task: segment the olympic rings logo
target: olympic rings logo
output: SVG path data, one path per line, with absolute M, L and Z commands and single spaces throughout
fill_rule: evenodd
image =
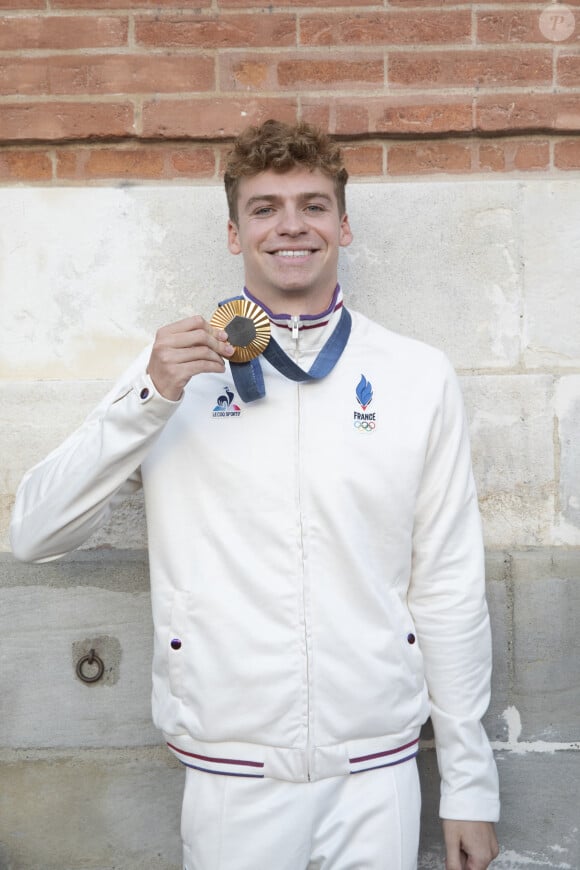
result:
M 370 431 L 374 430 L 376 425 L 374 421 L 368 421 L 354 420 L 354 428 L 360 431 Z

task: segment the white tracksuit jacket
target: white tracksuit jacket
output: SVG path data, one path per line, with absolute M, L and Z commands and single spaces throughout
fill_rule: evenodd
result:
M 154 625 L 153 716 L 171 749 L 188 765 L 221 773 L 306 781 L 402 762 L 416 753 L 420 726 L 431 714 L 442 780 L 441 816 L 448 818 L 496 821 L 499 809 L 496 767 L 480 721 L 489 701 L 490 633 L 485 597 L 481 529 L 462 402 L 455 374 L 441 352 L 390 332 L 355 312 L 347 347 L 331 373 L 318 383 L 295 384 L 262 361 L 267 397 L 245 405 L 236 394 L 230 373 L 194 376 L 179 403 L 161 398 L 145 371 L 150 351 L 146 350 L 74 435 L 26 475 L 18 491 L 11 530 L 14 555 L 22 560 L 50 560 L 83 544 L 126 496 L 142 485 L 146 503 Z M 302 319 L 295 339 L 286 317 L 274 321 L 273 336 L 303 368 L 308 369 L 338 321 L 341 297 L 336 295 L 330 309 L 318 318 Z

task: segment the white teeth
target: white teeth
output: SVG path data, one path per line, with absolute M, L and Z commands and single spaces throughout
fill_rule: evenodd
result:
M 276 255 L 280 256 L 293 258 L 300 257 L 304 257 L 310 254 L 310 250 L 276 250 Z

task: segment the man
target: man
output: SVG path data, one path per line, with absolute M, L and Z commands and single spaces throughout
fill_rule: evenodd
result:
M 142 485 L 146 501 L 154 624 L 153 715 L 169 746 L 186 767 L 182 830 L 186 870 L 411 870 L 417 862 L 420 801 L 415 760 L 421 724 L 432 715 L 442 782 L 441 809 L 449 870 L 484 870 L 498 853 L 493 824 L 498 815 L 497 778 L 491 750 L 479 721 L 488 704 L 490 664 L 489 621 L 485 603 L 481 531 L 462 404 L 456 378 L 441 352 L 394 334 L 345 308 L 337 277 L 338 250 L 353 239 L 343 197 L 347 177 L 339 148 L 316 129 L 270 121 L 239 136 L 226 169 L 229 251 L 244 258 L 245 286 L 243 297 L 224 303 L 210 323 L 198 315 L 159 329 L 152 349 L 140 357 L 80 429 L 22 481 L 11 531 L 15 555 L 24 559 L 54 558 L 82 544 L 126 495 Z

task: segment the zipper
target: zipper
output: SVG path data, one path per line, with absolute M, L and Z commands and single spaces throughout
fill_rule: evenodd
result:
M 301 439 L 301 385 L 297 383 L 297 431 L 298 453 L 298 501 L 301 568 L 302 602 L 303 630 L 303 637 L 305 657 L 306 703 L 306 724 L 307 728 L 306 741 L 306 772 L 307 780 L 311 781 L 311 748 L 310 741 L 311 717 L 310 698 L 311 694 L 310 649 L 308 607 L 304 561 L 304 535 L 302 505 L 302 461 L 300 445 Z
M 300 315 L 291 315 L 292 333 L 292 339 L 297 342 L 299 338 L 300 319 Z
M 306 708 L 307 736 L 306 743 L 306 772 L 307 780 L 311 782 L 311 756 L 310 733 L 311 728 L 310 687 L 310 649 L 308 607 L 304 565 L 304 535 L 302 515 L 302 489 L 301 484 L 302 476 L 301 435 L 301 384 L 296 383 L 296 427 L 298 470 L 297 482 L 298 488 L 299 529 L 300 541 L 301 567 L 303 632 L 303 638 L 305 654 Z M 294 344 L 294 360 L 299 363 L 300 315 L 291 315 L 291 333 Z

